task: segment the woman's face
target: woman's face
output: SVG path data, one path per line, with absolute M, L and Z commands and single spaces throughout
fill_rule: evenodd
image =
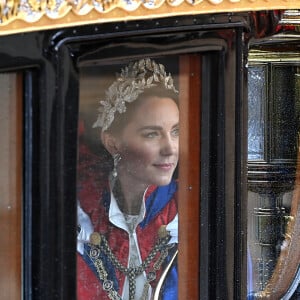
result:
M 124 181 L 131 185 L 167 185 L 170 181 L 177 164 L 178 160 L 179 132 L 179 111 L 176 103 L 171 98 L 162 98 L 153 96 L 142 100 L 142 101 L 137 107 L 131 118 L 125 127 L 116 138 L 116 146 L 118 153 L 122 156 L 118 166 L 118 175 L 119 179 Z

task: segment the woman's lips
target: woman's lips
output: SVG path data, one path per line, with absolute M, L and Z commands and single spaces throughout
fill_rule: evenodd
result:
M 154 164 L 155 167 L 165 171 L 169 171 L 169 170 L 173 169 L 174 164 L 172 163 L 163 163 L 161 164 Z

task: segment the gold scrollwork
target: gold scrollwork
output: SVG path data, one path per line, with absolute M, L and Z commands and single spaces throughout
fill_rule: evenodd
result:
M 201 4 L 217 6 L 223 4 L 219 11 L 227 11 L 224 7 L 228 6 L 232 8 L 232 4 L 237 4 L 236 10 L 245 10 L 251 3 L 256 2 L 259 6 L 263 1 L 265 7 L 268 0 L 144 0 L 146 1 L 140 0 L 2 0 L 0 3 L 0 26 L 2 26 L 17 19 L 32 23 L 37 21 L 44 16 L 54 19 L 62 18 L 63 17 L 70 12 L 80 16 L 88 14 L 93 10 L 97 11 L 99 13 L 107 13 L 116 8 L 120 8 L 128 12 L 136 11 L 141 6 L 147 9 L 151 10 L 160 8 L 165 3 L 171 6 L 176 7 L 188 4 L 195 6 Z M 282 5 L 295 1 L 287 0 L 280 0 Z
M 100 23 L 116 21 L 133 20 L 171 16 L 190 15 L 209 13 L 231 12 L 282 9 L 296 9 L 299 5 L 299 0 L 194 0 L 0 0 L 0 35 L 55 28 L 79 25 Z

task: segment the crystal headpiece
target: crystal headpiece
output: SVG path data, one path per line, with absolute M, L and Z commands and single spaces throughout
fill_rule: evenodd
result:
M 97 127 L 101 127 L 103 131 L 107 130 L 111 125 L 115 117 L 116 112 L 121 113 L 119 114 L 126 112 L 126 103 L 134 102 L 144 90 L 159 85 L 164 86 L 167 90 L 171 90 L 178 93 L 174 85 L 172 75 L 166 73 L 165 68 L 162 64 L 158 64 L 154 61 L 148 58 L 131 63 L 123 69 L 121 69 L 121 73 L 117 74 L 117 78 L 106 91 L 105 96 L 105 100 L 101 100 L 98 117 L 96 121 L 93 125 L 93 128 Z

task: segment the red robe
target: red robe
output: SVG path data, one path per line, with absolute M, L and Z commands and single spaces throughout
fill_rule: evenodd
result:
M 95 232 L 99 232 L 106 237 L 110 248 L 122 265 L 127 267 L 129 254 L 129 242 L 128 233 L 122 229 L 115 226 L 109 220 L 110 192 L 107 179 L 104 179 L 103 174 L 99 173 L 93 165 L 88 165 L 89 172 L 85 172 L 84 176 L 80 176 L 78 196 L 81 208 L 90 218 Z M 137 238 L 142 259 L 144 261 L 155 244 L 157 240 L 159 227 L 166 225 L 172 221 L 177 213 L 177 183 L 173 181 L 168 186 L 160 187 L 150 186 L 147 191 L 145 197 L 146 214 L 144 220 L 138 225 L 136 230 Z M 90 300 L 94 299 L 105 300 L 109 300 L 107 292 L 103 290 L 101 280 L 97 277 L 97 273 L 87 264 L 86 258 L 78 252 L 77 257 L 77 300 Z M 115 268 L 113 269 L 113 279 L 116 283 L 118 295 L 122 295 L 125 279 L 125 275 Z M 159 270 L 156 274 L 156 280 L 150 283 L 155 290 L 155 287 L 157 282 L 163 270 Z M 158 253 L 146 270 L 146 274 L 151 269 L 159 254 Z M 172 296 L 167 299 L 175 299 Z

